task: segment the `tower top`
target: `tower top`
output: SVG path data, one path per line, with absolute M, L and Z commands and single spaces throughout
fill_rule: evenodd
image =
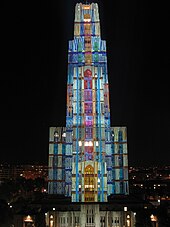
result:
M 85 5 L 90 4 L 88 0 L 84 0 L 84 3 L 87 4 Z

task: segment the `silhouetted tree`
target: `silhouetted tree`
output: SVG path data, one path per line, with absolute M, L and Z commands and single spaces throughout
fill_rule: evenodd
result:
M 150 214 L 147 210 L 143 209 L 142 209 L 138 211 L 136 217 L 136 227 L 152 227 L 152 224 L 150 218 Z
M 0 226 L 3 227 L 11 227 L 13 218 L 12 214 L 11 209 L 6 202 L 7 201 L 1 200 L 0 201 Z
M 45 216 L 45 214 L 44 213 L 40 211 L 37 215 L 36 213 L 35 220 L 35 227 L 46 227 Z

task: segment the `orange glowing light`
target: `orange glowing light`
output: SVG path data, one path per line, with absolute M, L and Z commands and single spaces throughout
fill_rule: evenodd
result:
M 33 221 L 30 215 L 28 215 L 24 220 L 24 222 L 33 222 Z
M 84 4 L 83 9 L 88 10 L 86 9 L 90 9 L 90 5 L 85 5 Z

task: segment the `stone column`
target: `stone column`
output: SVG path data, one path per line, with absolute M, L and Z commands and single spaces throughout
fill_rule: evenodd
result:
M 94 220 L 95 226 L 95 227 L 99 227 L 100 225 L 100 217 L 99 204 L 95 204 L 97 205 L 94 205 L 94 218 L 95 222 Z
M 81 205 L 80 218 L 80 225 L 81 227 L 85 227 L 86 221 L 86 212 L 85 205 Z

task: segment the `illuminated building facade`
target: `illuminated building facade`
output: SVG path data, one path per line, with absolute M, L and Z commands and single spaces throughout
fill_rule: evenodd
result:
M 98 6 L 96 3 L 87 4 L 77 3 L 75 9 L 74 34 L 74 39 L 69 41 L 68 58 L 67 104 L 66 123 L 66 127 L 50 127 L 49 138 L 48 194 L 28 204 L 26 208 L 26 212 L 21 216 L 23 225 L 20 227 L 34 226 L 34 217 L 27 214 L 32 209 L 35 216 L 44 218 L 46 226 L 51 227 L 135 227 L 137 222 L 136 213 L 149 208 L 149 204 L 144 201 L 134 199 L 129 195 L 128 182 L 128 163 L 126 127 L 111 127 L 110 122 L 109 87 L 107 67 L 106 42 L 101 40 L 99 15 Z M 19 226 L 17 221 L 15 226 Z
M 77 3 L 75 9 L 74 32 L 74 39 L 69 41 L 68 54 L 68 69 L 67 92 L 67 100 L 66 127 L 50 127 L 49 162 L 49 173 L 48 190 L 49 194 L 61 194 L 72 198 L 72 202 L 107 202 L 108 195 L 115 194 L 122 194 L 126 195 L 129 193 L 128 186 L 128 164 L 126 127 L 110 127 L 110 120 L 109 88 L 107 64 L 106 41 L 101 40 L 100 25 L 98 6 L 96 3 L 88 4 Z
M 50 227 L 61 226 L 79 226 L 83 227 L 88 226 L 94 227 L 105 226 L 133 226 L 135 217 L 130 211 L 124 211 L 119 206 L 115 212 L 115 205 L 111 205 L 108 201 L 109 196 L 114 195 L 128 195 L 128 164 L 126 127 L 110 127 L 110 120 L 109 89 L 107 66 L 106 42 L 101 40 L 100 29 L 99 13 L 97 4 L 87 4 L 77 3 L 75 9 L 74 34 L 74 40 L 69 41 L 68 58 L 67 102 L 66 123 L 66 127 L 50 127 L 49 160 L 48 191 L 49 195 L 62 195 L 67 198 L 71 198 L 71 202 L 61 209 L 62 201 L 59 208 L 55 203 L 52 210 L 48 212 L 46 221 Z

